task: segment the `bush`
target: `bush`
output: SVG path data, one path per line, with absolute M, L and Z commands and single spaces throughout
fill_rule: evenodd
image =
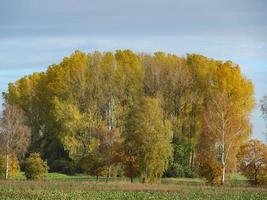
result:
M 78 172 L 77 167 L 73 161 L 71 161 L 64 159 L 57 159 L 59 160 L 55 160 L 49 165 L 51 172 L 57 172 L 66 174 L 70 175 L 74 175 L 77 170 Z
M 82 165 L 81 165 L 83 172 L 84 172 L 90 175 L 95 176 L 96 176 L 98 180 L 99 175 L 100 176 L 106 176 L 107 174 L 107 168 L 105 160 L 100 157 L 99 153 L 95 152 L 96 153 L 91 153 L 91 154 L 83 158 Z
M 250 140 L 248 143 L 240 147 L 240 150 L 237 156 L 238 163 L 238 167 L 242 174 L 248 178 L 248 179 L 253 180 L 254 185 L 255 184 L 266 184 L 267 182 L 267 145 L 258 140 Z
M 198 173 L 200 177 L 206 178 L 207 182 L 212 185 L 219 185 L 221 184 L 222 168 L 220 162 L 219 162 L 210 155 L 209 155 L 206 154 L 201 157 L 199 157 L 197 161 L 198 169 Z
M 185 177 L 185 174 L 183 166 L 178 163 L 173 163 L 175 164 L 172 164 L 166 172 L 165 175 L 167 177 Z
M 8 171 L 9 177 L 14 177 L 18 175 L 20 171 L 20 169 L 19 162 L 17 158 L 13 156 L 10 156 L 8 160 L 9 161 L 9 165 L 8 169 L 9 169 Z M 4 178 L 5 176 L 6 164 L 6 160 L 4 156 L 0 156 L 0 178 Z
M 48 171 L 48 167 L 46 162 L 42 160 L 39 153 L 33 153 L 26 159 L 25 164 L 25 175 L 27 179 L 31 179 L 34 180 L 38 179 L 42 179 Z

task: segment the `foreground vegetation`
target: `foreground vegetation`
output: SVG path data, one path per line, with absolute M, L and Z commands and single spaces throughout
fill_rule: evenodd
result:
M 77 199 L 179 199 L 187 200 L 185 199 L 225 199 L 229 200 L 234 199 L 234 200 L 243 199 L 251 200 L 262 199 L 267 199 L 267 188 L 259 188 L 243 187 L 245 186 L 235 188 L 224 186 L 226 187 L 213 187 L 202 185 L 189 185 L 161 184 L 149 184 L 131 183 L 123 181 L 109 182 L 107 183 L 103 182 L 81 181 L 78 182 L 74 180 L 57 180 L 35 181 L 11 180 L 6 181 L 0 181 L 0 193 L 1 199 Z

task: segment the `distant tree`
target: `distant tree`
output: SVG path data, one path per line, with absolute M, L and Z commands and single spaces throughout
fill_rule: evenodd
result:
M 126 168 L 135 170 L 135 166 L 138 166 L 142 177 L 144 181 L 153 182 L 159 180 L 167 168 L 169 160 L 171 157 L 172 150 L 171 143 L 172 133 L 170 123 L 166 120 L 165 122 L 163 119 L 163 112 L 159 104 L 159 100 L 151 98 L 145 97 L 141 102 L 139 106 L 131 113 L 127 126 L 127 134 L 125 139 L 126 155 L 127 164 Z M 130 172 L 131 175 L 137 172 Z
M 110 130 L 105 128 L 102 128 L 102 131 L 101 129 L 99 134 L 100 140 L 100 144 L 99 148 L 103 156 L 106 163 L 107 171 L 108 171 L 106 180 L 111 177 L 111 172 L 112 166 L 114 166 L 121 163 L 123 158 L 122 157 L 122 138 L 120 133 L 118 129 L 114 128 Z
M 114 167 L 118 164 L 122 162 L 122 139 L 118 130 L 114 128 L 111 130 L 105 127 L 101 128 L 95 129 L 92 134 L 91 144 L 92 142 L 91 148 L 91 152 L 82 159 L 82 168 L 86 173 L 97 177 L 106 175 L 107 179 L 106 180 L 107 182 L 109 177 L 110 179 L 112 167 Z
M 261 101 L 261 109 L 263 116 L 263 117 L 267 123 L 267 95 L 265 95 Z M 266 126 L 267 128 L 267 124 L 266 122 Z M 266 133 L 267 135 L 267 132 Z
M 38 179 L 42 179 L 48 171 L 48 169 L 49 169 L 45 160 L 44 162 L 41 158 L 39 153 L 31 153 L 26 159 L 24 164 L 25 168 L 25 175 L 27 179 L 37 180 Z
M 1 127 L 0 142 L 2 151 L 5 156 L 6 162 L 6 171 L 5 176 L 6 180 L 8 178 L 9 166 L 9 156 L 11 155 L 15 156 L 19 158 L 22 158 L 26 152 L 30 141 L 31 133 L 30 129 L 25 123 L 25 118 L 24 114 L 22 110 L 16 106 L 12 105 L 6 105 L 4 109 L 2 117 L 0 120 L 0 129 Z
M 92 176 L 96 176 L 96 177 L 98 181 L 99 176 L 104 176 L 108 173 L 107 170 L 106 160 L 104 159 L 103 154 L 102 155 L 99 151 L 95 150 L 88 155 L 83 158 L 81 166 L 83 171 L 88 174 Z
M 266 118 L 267 120 L 267 94 L 266 97 L 265 95 L 261 101 L 261 109 L 264 116 L 264 118 Z
M 267 147 L 265 144 L 258 140 L 251 140 L 246 144 L 242 146 L 241 146 L 240 150 L 237 156 L 238 162 L 238 167 L 242 174 L 244 175 L 251 180 L 253 180 L 255 185 L 256 184 L 260 184 L 267 183 Z

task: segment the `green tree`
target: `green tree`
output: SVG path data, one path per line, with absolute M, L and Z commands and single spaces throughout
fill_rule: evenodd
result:
M 104 158 L 103 153 L 102 155 L 100 151 L 95 150 L 88 155 L 83 158 L 81 166 L 84 172 L 90 175 L 95 176 L 97 176 L 96 177 L 98 181 L 99 176 L 103 176 L 107 175 L 107 170 L 106 161 Z
M 172 135 L 171 126 L 169 122 L 163 119 L 163 112 L 160 106 L 159 100 L 147 97 L 142 99 L 141 103 L 131 112 L 127 126 L 127 135 L 125 135 L 126 159 L 129 162 L 125 163 L 132 167 L 126 166 L 127 170 L 136 167 L 136 163 L 131 163 L 129 157 L 135 157 L 133 160 L 136 162 L 139 167 L 139 170 L 144 181 L 153 182 L 158 180 L 162 176 L 164 172 L 167 168 L 169 159 L 171 158 L 172 151 L 171 142 Z M 129 174 L 135 174 L 134 172 Z

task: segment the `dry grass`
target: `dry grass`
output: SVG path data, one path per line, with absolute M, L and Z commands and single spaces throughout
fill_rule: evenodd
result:
M 63 180 L 51 180 L 39 181 L 17 180 L 0 180 L 0 187 L 14 187 L 22 189 L 28 189 L 26 188 L 36 189 L 40 189 L 45 190 L 43 189 L 51 190 L 55 189 L 65 191 L 75 191 L 79 190 L 88 191 L 133 191 L 156 192 L 178 192 L 182 190 L 199 189 L 207 190 L 208 189 L 214 190 L 215 189 L 219 191 L 222 190 L 233 190 L 258 191 L 267 192 L 267 187 L 265 186 L 254 187 L 250 186 L 240 186 L 236 187 L 226 186 L 220 187 L 204 185 L 203 184 L 199 185 L 187 185 L 165 184 L 150 184 L 136 183 L 132 183 L 125 181 L 104 182 L 88 181 Z
M 8 181 L 0 180 L 0 195 L 1 199 L 10 200 L 39 199 L 37 200 L 46 199 L 71 199 L 75 200 L 80 199 L 86 199 L 99 200 L 106 199 L 129 200 L 163 199 L 168 200 L 202 200 L 207 199 L 222 200 L 220 199 L 229 200 L 255 200 L 260 199 L 262 200 L 267 199 L 267 187 L 231 187 L 227 186 L 223 187 L 213 187 L 205 185 L 186 185 L 164 184 L 152 184 L 130 183 L 125 181 L 107 182 L 80 181 L 68 180 L 53 180 L 37 181 L 15 180 L 6 180 Z

